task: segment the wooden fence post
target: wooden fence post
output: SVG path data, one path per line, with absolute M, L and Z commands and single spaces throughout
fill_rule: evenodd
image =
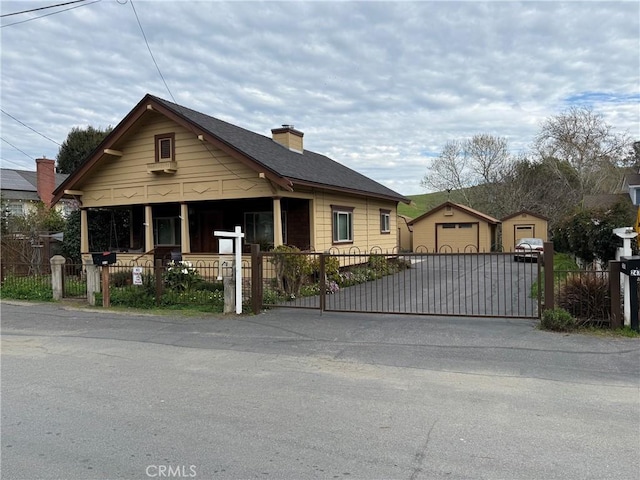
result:
M 262 276 L 262 257 L 259 244 L 251 244 L 251 301 L 253 314 L 260 314 L 263 300 L 262 289 L 262 285 L 263 281 Z
M 611 311 L 610 328 L 622 328 L 623 324 L 623 318 L 621 308 L 621 287 L 620 283 L 621 265 L 621 261 L 609 261 L 609 285 L 610 291 Z

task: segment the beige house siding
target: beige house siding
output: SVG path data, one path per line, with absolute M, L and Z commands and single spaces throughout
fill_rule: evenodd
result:
M 547 242 L 548 238 L 548 223 L 546 219 L 537 216 L 528 212 L 523 212 L 513 217 L 505 218 L 502 223 L 502 246 L 504 251 L 513 251 L 515 247 L 515 243 L 521 238 L 529 237 L 540 238 Z
M 257 173 L 219 150 L 198 140 L 195 134 L 160 115 L 151 115 L 138 130 L 137 134 L 116 147 L 124 154 L 120 157 L 110 156 L 103 158 L 99 166 L 77 187 L 83 191 L 83 207 L 92 207 L 162 203 L 168 202 L 248 198 L 272 196 L 273 192 L 266 180 L 259 178 Z M 175 132 L 175 159 L 178 170 L 173 174 L 147 173 L 147 165 L 155 163 L 155 135 Z
M 378 249 L 385 253 L 394 251 L 397 246 L 397 215 L 396 210 L 397 204 L 394 202 L 362 197 L 335 194 L 324 191 L 317 191 L 313 203 L 313 212 L 312 216 L 315 220 L 315 230 L 312 235 L 315 251 L 325 251 L 330 250 L 337 253 L 347 253 L 356 251 L 367 252 L 373 248 Z M 353 208 L 353 242 L 345 243 L 333 243 L 333 233 L 332 206 L 337 206 Z M 380 210 L 390 210 L 390 232 L 386 234 L 381 233 L 380 226 Z
M 444 209 L 438 210 L 431 215 L 418 220 L 413 226 L 413 251 L 423 251 L 434 252 L 440 250 L 450 252 L 462 252 L 471 250 L 470 241 L 464 234 L 454 240 L 450 237 L 443 237 L 444 233 L 439 230 L 442 224 L 459 223 L 468 223 L 475 225 L 471 229 L 476 235 L 472 245 L 478 248 L 479 252 L 491 252 L 495 228 L 487 222 L 481 220 L 474 216 L 462 211 L 453 208 L 448 211 Z M 437 238 L 440 233 L 440 239 Z

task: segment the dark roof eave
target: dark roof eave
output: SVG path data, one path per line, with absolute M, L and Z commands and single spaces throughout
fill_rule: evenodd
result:
M 399 202 L 402 202 L 409 205 L 412 201 L 403 196 L 386 195 L 381 193 L 348 188 L 308 181 L 306 180 L 292 179 L 290 180 L 294 185 L 298 185 L 307 187 L 318 188 L 352 194 L 361 195 Z

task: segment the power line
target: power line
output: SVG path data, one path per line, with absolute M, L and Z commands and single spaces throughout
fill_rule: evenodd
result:
M 5 139 L 1 137 L 0 138 L 0 139 L 15 149 L 22 153 L 29 158 L 34 161 L 36 160 L 28 154 L 11 143 Z
M 145 33 L 140 21 L 136 10 L 134 5 L 133 0 L 130 0 L 131 5 L 138 24 L 151 57 L 162 80 L 166 88 L 174 103 L 178 104 L 177 103 L 171 91 L 168 86 L 162 73 L 156 61 L 149 44 Z
M 15 165 L 23 168 L 23 169 L 25 168 L 24 165 L 22 165 L 16 162 L 9 160 L 0 157 L 0 161 L 3 162 L 11 163 Z
M 12 13 L 1 15 L 0 14 L 0 18 L 32 12 L 46 9 L 53 8 L 86 1 L 87 0 L 75 0 L 73 1 L 59 4 L 42 7 Z
M 102 0 L 95 0 L 95 1 L 72 7 L 55 12 L 50 13 L 36 17 L 0 26 L 0 30 L 2 28 L 24 23 L 41 18 L 42 18 L 60 13 L 74 9 L 90 5 L 96 3 L 100 2 Z
M 62 145 L 57 142 L 49 137 L 39 132 L 33 128 L 27 125 L 18 119 L 8 113 L 2 109 L 0 109 L 0 111 L 11 118 L 25 127 L 31 130 L 37 134 L 61 147 Z

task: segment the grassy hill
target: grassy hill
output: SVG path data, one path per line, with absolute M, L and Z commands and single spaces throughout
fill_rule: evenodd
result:
M 415 218 L 429 210 L 447 201 L 448 197 L 447 192 L 437 192 L 418 195 L 409 195 L 406 197 L 412 200 L 412 204 L 408 205 L 401 203 L 398 206 L 398 214 L 407 216 L 411 218 Z

